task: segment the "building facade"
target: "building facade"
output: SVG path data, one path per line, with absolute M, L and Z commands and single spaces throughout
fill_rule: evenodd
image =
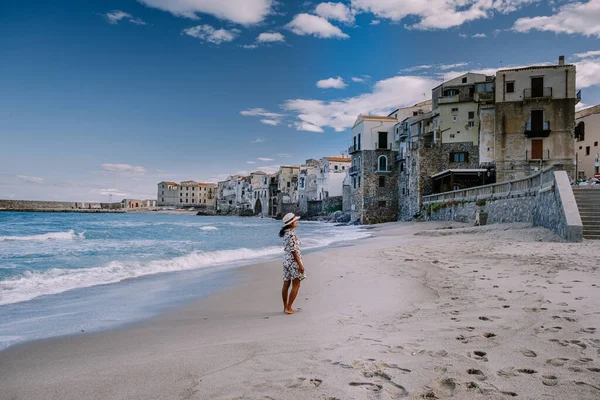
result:
M 216 200 L 216 191 L 217 185 L 210 183 L 201 183 L 189 180 L 178 183 L 167 181 L 163 181 L 158 184 L 157 202 L 157 206 L 162 207 L 198 207 L 214 209 Z
M 589 179 L 600 172 L 600 104 L 583 110 L 576 113 L 575 140 L 576 162 L 576 167 L 575 175 L 580 179 Z
M 557 65 L 545 66 L 534 66 L 522 68 L 499 70 L 496 75 L 495 98 L 495 134 L 494 149 L 497 181 L 503 181 L 521 178 L 550 165 L 565 170 L 572 176 L 574 167 L 573 163 L 575 154 L 574 148 L 575 106 L 579 100 L 575 82 L 576 69 L 574 65 L 565 65 L 562 55 Z

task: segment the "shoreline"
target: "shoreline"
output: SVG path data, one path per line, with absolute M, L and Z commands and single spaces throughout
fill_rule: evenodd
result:
M 554 237 L 543 229 L 503 226 L 459 229 L 465 225 L 425 222 L 384 224 L 371 229 L 372 238 L 355 241 L 349 246 L 318 251 L 304 256 L 308 278 L 302 285 L 296 305 L 303 310 L 293 316 L 283 315 L 280 295 L 281 275 L 279 260 L 240 267 L 240 285 L 169 311 L 155 318 L 110 331 L 48 339 L 17 345 L 0 352 L 0 382 L 8 398 L 27 399 L 125 398 L 130 399 L 216 399 L 247 398 L 324 399 L 419 398 L 502 399 L 515 396 L 530 399 L 596 399 L 600 391 L 594 383 L 600 376 L 600 303 L 600 280 L 593 243 L 571 244 L 545 241 Z

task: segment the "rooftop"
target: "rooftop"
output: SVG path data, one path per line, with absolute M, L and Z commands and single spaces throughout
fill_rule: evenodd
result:
M 600 104 L 595 106 L 594 106 L 578 111 L 575 115 L 575 119 L 580 119 L 591 115 L 598 114 L 600 113 Z
M 571 64 L 565 64 L 563 65 L 543 65 L 531 66 L 521 67 L 515 68 L 501 69 L 497 71 L 497 74 L 502 72 L 513 71 L 535 70 L 540 69 L 555 69 L 571 67 L 569 68 L 575 68 L 575 66 Z
M 324 159 L 325 159 L 332 162 L 351 162 L 351 158 L 349 157 L 324 157 Z
M 361 123 L 363 120 L 372 121 L 396 122 L 397 122 L 397 119 L 393 117 L 387 116 L 380 116 L 362 115 L 363 114 L 359 115 L 353 126 L 354 127 Z

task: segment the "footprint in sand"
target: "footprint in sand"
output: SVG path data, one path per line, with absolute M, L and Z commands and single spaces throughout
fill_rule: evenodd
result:
M 530 375 L 538 373 L 537 372 L 536 370 L 530 369 L 525 368 L 523 369 L 517 369 L 517 372 L 524 374 Z
M 570 359 L 566 358 L 556 358 L 554 359 L 550 359 L 545 362 L 546 364 L 558 367 L 564 366 L 564 364 Z
M 522 349 L 520 350 L 521 354 L 522 354 L 527 357 L 537 357 L 537 355 L 534 351 L 526 349 Z
M 349 382 L 349 385 L 355 387 L 364 387 L 368 390 L 374 391 L 375 392 L 379 392 L 384 387 L 381 385 L 368 382 Z
M 480 315 L 479 320 L 486 321 L 490 321 L 490 318 L 489 318 L 485 316 L 481 316 Z
M 473 351 L 473 353 L 468 356 L 477 360 L 486 361 L 486 362 L 488 361 L 487 356 L 486 358 L 487 353 L 483 351 Z
M 496 334 L 488 332 L 484 332 L 483 334 L 482 332 L 482 336 L 486 338 L 492 338 L 496 337 Z
M 482 381 L 488 378 L 486 376 L 481 370 L 476 369 L 468 369 L 467 372 L 470 375 L 472 375 L 477 379 Z
M 552 375 L 543 375 L 542 378 L 542 383 L 546 386 L 555 386 L 558 384 L 558 380 L 556 376 Z
M 596 332 L 596 328 L 590 327 L 588 328 L 582 328 L 579 332 L 586 333 L 592 334 Z

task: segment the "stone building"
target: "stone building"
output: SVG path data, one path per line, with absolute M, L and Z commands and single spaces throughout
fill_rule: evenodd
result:
M 395 160 L 397 151 L 397 145 L 394 140 L 394 127 L 398 121 L 394 116 L 373 116 L 359 115 L 352 129 L 352 146 L 348 149 L 351 156 L 351 167 L 349 173 L 351 181 L 351 220 L 358 220 L 363 224 L 371 224 L 394 221 L 398 219 L 398 178 Z
M 268 216 L 269 192 L 269 178 L 267 174 L 261 171 L 257 171 L 250 174 L 249 179 L 249 191 L 253 213 L 255 215 L 263 217 Z
M 218 213 L 229 214 L 241 214 L 252 210 L 252 200 L 250 192 L 250 181 L 247 176 L 233 175 L 226 180 L 218 183 L 217 203 L 216 207 Z
M 279 218 L 290 212 L 297 214 L 300 214 L 300 210 L 298 184 L 300 168 L 299 166 L 280 166 L 277 178 L 278 178 L 277 205 L 277 213 L 274 215 Z
M 138 209 L 153 209 L 157 207 L 157 200 L 132 199 L 123 199 L 121 202 L 122 208 L 131 210 Z
M 319 196 L 318 183 L 323 174 L 323 166 L 321 162 L 317 160 L 311 159 L 306 161 L 304 165 L 300 166 L 298 182 L 299 202 L 299 211 L 302 216 L 308 214 L 309 202 L 320 200 Z
M 191 180 L 178 183 L 167 181 L 160 182 L 158 185 L 157 205 L 165 207 L 200 207 L 214 209 L 216 201 L 216 191 L 217 185 L 210 183 L 201 183 Z
M 573 173 L 575 114 L 575 108 L 579 95 L 576 91 L 576 69 L 574 65 L 565 65 L 562 55 L 557 65 L 543 66 L 533 66 L 521 68 L 499 70 L 496 74 L 495 99 L 495 139 L 493 148 L 497 178 L 498 182 L 521 178 L 549 165 L 566 170 L 572 177 Z
M 599 145 L 600 139 L 600 104 L 577 112 L 575 118 L 576 125 L 575 130 L 576 170 L 576 176 L 581 179 L 588 179 L 599 173 L 600 163 L 600 149 Z

